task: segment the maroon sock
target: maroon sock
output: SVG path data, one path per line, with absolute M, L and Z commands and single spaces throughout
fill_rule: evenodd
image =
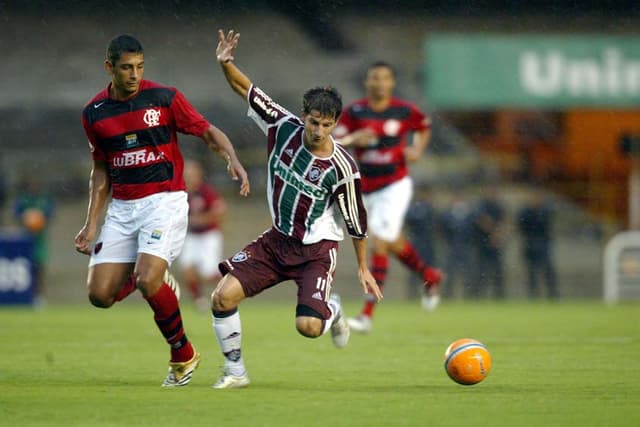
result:
M 194 350 L 184 331 L 178 301 L 174 293 L 165 282 L 154 295 L 145 298 L 154 312 L 154 316 L 155 322 L 171 348 L 171 362 L 185 362 L 191 359 L 194 354 Z
M 377 255 L 377 254 L 372 257 L 371 271 L 372 275 L 378 284 L 382 291 L 387 274 L 388 266 L 388 257 L 385 255 Z M 361 314 L 372 318 L 375 307 L 377 304 L 377 300 L 373 295 L 367 294 Z
M 420 256 L 410 242 L 406 241 L 405 245 L 400 253 L 396 254 L 398 259 L 406 266 L 413 271 L 418 273 L 422 275 L 426 267 L 427 267 L 420 257 Z
M 441 279 L 441 272 L 437 269 L 424 263 L 415 249 L 410 242 L 407 241 L 402 251 L 396 256 L 402 263 L 415 272 L 421 275 L 423 280 L 427 285 L 429 287 L 439 283 Z
M 136 290 L 136 276 L 133 274 L 131 274 L 121 289 L 116 297 L 116 301 L 121 301 Z

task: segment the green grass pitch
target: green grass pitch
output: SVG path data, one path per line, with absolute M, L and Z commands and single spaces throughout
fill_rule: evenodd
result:
M 104 311 L 86 306 L 49 307 L 41 312 L 6 307 L 0 309 L 0 426 L 18 426 L 386 426 L 640 426 L 640 306 L 632 303 L 609 308 L 598 302 L 524 303 L 472 302 L 444 304 L 434 313 L 424 314 L 415 303 L 386 301 L 379 307 L 373 333 L 367 336 L 354 335 L 347 349 L 335 350 L 328 335 L 312 341 L 296 334 L 294 326 L 294 304 L 255 300 L 245 302 L 241 308 L 244 332 L 243 351 L 253 385 L 245 390 L 211 390 L 222 363 L 207 315 L 195 312 L 186 302 L 182 311 L 188 333 L 204 358 L 189 387 L 167 390 L 159 388 L 167 369 L 168 350 L 154 324 L 147 305 L 128 302 Z M 443 352 L 451 340 L 469 336 L 483 341 L 494 356 L 492 372 L 484 382 L 474 386 L 459 386 L 449 379 L 443 369 Z M 354 313 L 360 304 L 353 300 L 346 304 L 347 313 Z

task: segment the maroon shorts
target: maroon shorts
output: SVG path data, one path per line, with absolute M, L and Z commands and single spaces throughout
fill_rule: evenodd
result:
M 336 241 L 324 240 L 313 244 L 305 245 L 298 240 L 287 236 L 272 228 L 264 233 L 258 238 L 232 257 L 225 260 L 219 264 L 219 269 L 222 275 L 229 273 L 239 280 L 246 296 L 251 297 L 283 281 L 294 280 L 298 287 L 297 298 L 298 304 L 308 306 L 323 316 L 327 320 L 331 314 L 327 304 L 330 294 L 336 266 L 338 245 Z

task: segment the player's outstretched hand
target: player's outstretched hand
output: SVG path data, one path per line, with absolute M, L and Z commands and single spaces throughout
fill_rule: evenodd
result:
M 381 291 L 376 281 L 368 268 L 358 269 L 358 277 L 365 294 L 373 294 L 376 298 L 378 303 L 382 300 L 383 296 Z
M 242 165 L 236 158 L 235 160 L 229 159 L 227 166 L 227 170 L 230 176 L 234 180 L 240 180 L 240 195 L 244 196 L 248 196 L 250 192 L 250 184 L 247 172 Z
M 75 245 L 76 251 L 88 255 L 91 253 L 91 242 L 95 234 L 95 230 L 92 231 L 86 224 L 78 233 L 75 238 Z
M 221 63 L 225 63 L 234 60 L 233 53 L 234 49 L 237 47 L 240 35 L 240 33 L 234 34 L 233 30 L 229 31 L 226 38 L 223 29 L 218 29 L 219 42 L 216 51 L 217 60 Z

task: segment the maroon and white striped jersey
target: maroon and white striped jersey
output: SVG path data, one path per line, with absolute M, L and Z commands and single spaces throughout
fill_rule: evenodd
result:
M 285 235 L 296 237 L 304 244 L 309 244 L 324 240 L 343 240 L 343 231 L 336 218 L 336 213 L 340 213 L 350 236 L 358 238 L 366 237 L 367 225 L 366 211 L 363 204 L 360 187 L 360 176 L 356 163 L 347 151 L 333 140 L 334 148 L 333 152 L 329 157 L 323 158 L 315 156 L 304 146 L 303 139 L 304 124 L 300 119 L 276 103 L 259 88 L 252 86 L 248 93 L 249 115 L 267 135 L 268 147 L 268 172 L 267 195 L 274 227 Z

